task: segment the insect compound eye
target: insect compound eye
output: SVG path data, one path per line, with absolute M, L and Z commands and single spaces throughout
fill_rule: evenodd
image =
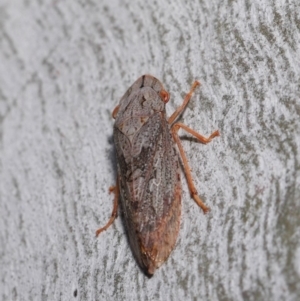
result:
M 160 91 L 160 96 L 164 103 L 167 103 L 168 102 L 170 97 L 169 98 L 169 93 L 167 91 L 163 90 Z

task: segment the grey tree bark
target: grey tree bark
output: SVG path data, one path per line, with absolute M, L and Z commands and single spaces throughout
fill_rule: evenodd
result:
M 0 300 L 292 300 L 300 300 L 300 35 L 300 1 L 260 0 L 138 1 L 104 0 L 100 1 L 0 0 Z M 202 145 L 189 138 L 183 141 L 200 196 L 212 210 L 205 216 L 190 197 L 183 179 L 183 210 L 181 227 L 177 244 L 168 261 L 149 280 L 139 269 L 131 253 L 121 218 L 96 240 L 94 231 L 108 221 L 112 208 L 112 197 L 107 190 L 116 180 L 111 112 L 127 88 L 144 73 L 152 74 L 161 80 L 171 95 L 167 110 L 170 115 L 178 105 L 194 80 L 201 80 L 202 86 L 193 97 L 182 119 L 185 124 L 206 135 L 216 129 L 220 130 L 221 136 L 208 145 Z

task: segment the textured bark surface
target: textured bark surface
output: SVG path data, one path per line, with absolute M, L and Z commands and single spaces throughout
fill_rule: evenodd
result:
M 300 300 L 300 28 L 300 1 L 261 0 L 247 1 L 238 0 L 162 1 L 157 2 L 109 0 L 98 1 L 0 0 L 0 300 L 274 300 Z M 183 180 L 183 213 L 178 242 L 168 261 L 149 280 L 139 269 L 131 253 L 121 218 L 117 219 L 113 226 L 96 239 L 95 230 L 107 222 L 112 209 L 112 198 L 107 189 L 115 183 L 116 174 L 112 130 L 111 112 L 128 87 L 141 75 L 151 73 L 161 80 L 171 96 L 167 111 L 170 116 L 196 78 L 203 84 L 194 95 L 182 119 L 185 124 L 206 135 L 219 128 L 221 136 L 208 145 L 199 144 L 189 138 L 183 141 L 200 196 L 212 210 L 206 217 L 189 196 L 185 180 Z

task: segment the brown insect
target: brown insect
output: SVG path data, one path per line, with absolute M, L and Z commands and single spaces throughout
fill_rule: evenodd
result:
M 164 263 L 173 249 L 177 238 L 180 224 L 181 208 L 181 196 L 180 165 L 176 145 L 180 154 L 191 196 L 202 209 L 205 214 L 209 209 L 201 200 L 194 185 L 189 165 L 178 134 L 179 128 L 183 129 L 205 144 L 211 141 L 214 137 L 219 136 L 219 131 L 214 131 L 208 139 L 181 123 L 175 122 L 184 110 L 190 99 L 194 90 L 200 83 L 195 81 L 180 107 L 167 120 L 166 116 L 165 105 L 169 100 L 169 94 L 163 87 L 162 83 L 154 77 L 149 75 L 144 75 L 137 80 L 127 91 L 121 99 L 119 104 L 114 110 L 112 115 L 115 120 L 114 129 L 114 141 L 116 149 L 118 173 L 116 186 L 110 188 L 110 192 L 115 193 L 113 212 L 107 224 L 96 232 L 97 236 L 111 225 L 117 216 L 119 196 L 121 195 L 121 202 L 130 244 L 136 259 L 141 268 L 150 276 Z

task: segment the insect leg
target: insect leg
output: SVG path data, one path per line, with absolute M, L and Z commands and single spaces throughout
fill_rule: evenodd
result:
M 110 218 L 106 225 L 104 227 L 100 228 L 96 231 L 96 236 L 97 236 L 102 232 L 104 231 L 113 223 L 117 216 L 118 212 L 118 204 L 120 192 L 119 189 L 119 181 L 117 180 L 116 186 L 112 186 L 109 188 L 109 192 L 112 193 L 113 191 L 114 195 L 114 201 L 113 210 Z
M 201 143 L 205 144 L 209 143 L 212 139 L 220 135 L 218 130 L 215 131 L 207 138 L 203 136 L 197 132 L 190 128 L 185 125 L 186 124 L 180 123 L 179 122 L 175 124 L 172 127 L 176 132 L 177 133 L 180 127 L 198 139 Z
M 174 139 L 178 146 L 179 151 L 183 162 L 184 169 L 186 176 L 188 185 L 191 195 L 194 200 L 203 211 L 204 213 L 208 213 L 209 209 L 203 202 L 198 195 L 198 193 L 193 182 L 193 180 L 190 167 L 189 166 L 188 161 L 183 148 L 182 144 L 178 135 L 178 131 L 180 127 L 184 129 L 189 133 L 196 137 L 199 141 L 206 144 L 207 143 L 211 141 L 214 137 L 219 136 L 219 132 L 217 131 L 213 132 L 210 136 L 211 137 L 207 138 L 201 135 L 188 127 L 181 123 L 177 123 L 172 126 L 172 135 Z
M 196 81 L 195 81 L 192 86 L 189 92 L 185 97 L 183 102 L 181 106 L 177 108 L 173 114 L 172 114 L 168 120 L 168 123 L 171 124 L 173 123 L 180 114 L 182 114 L 186 106 L 191 98 L 193 93 L 196 88 L 196 87 L 200 85 L 200 82 Z

